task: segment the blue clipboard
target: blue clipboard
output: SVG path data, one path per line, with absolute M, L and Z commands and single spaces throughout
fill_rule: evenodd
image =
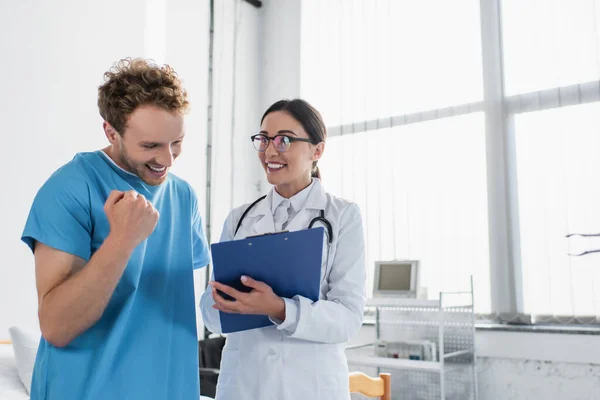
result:
M 211 244 L 215 280 L 241 291 L 247 292 L 251 290 L 240 282 L 241 275 L 245 275 L 266 283 L 281 297 L 290 298 L 299 295 L 316 302 L 319 298 L 322 251 L 324 240 L 324 227 L 290 232 L 268 234 L 244 239 Z M 268 316 L 235 314 L 219 312 L 222 332 L 227 333 L 259 328 L 273 325 Z

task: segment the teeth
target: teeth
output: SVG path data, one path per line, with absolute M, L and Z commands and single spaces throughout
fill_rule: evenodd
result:
M 279 169 L 285 166 L 286 165 L 281 164 L 269 163 L 267 163 L 268 167 L 274 169 Z
M 159 168 L 148 165 L 149 168 L 156 172 L 162 172 L 164 171 L 166 167 Z

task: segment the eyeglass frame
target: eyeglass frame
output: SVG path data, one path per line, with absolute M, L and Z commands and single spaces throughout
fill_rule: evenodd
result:
M 300 138 L 287 135 L 282 133 L 294 133 L 290 131 L 280 131 L 276 136 L 270 137 L 264 133 L 259 133 L 255 134 L 250 137 L 253 143 L 256 137 L 263 137 L 267 139 L 267 145 L 263 151 L 257 149 L 258 152 L 265 152 L 269 146 L 269 141 L 273 141 L 279 137 L 284 137 L 289 139 L 289 145 L 295 142 L 305 142 L 313 144 L 317 144 L 312 139 L 308 138 Z M 280 153 L 286 152 L 290 147 L 283 151 L 279 151 L 274 145 L 275 150 Z

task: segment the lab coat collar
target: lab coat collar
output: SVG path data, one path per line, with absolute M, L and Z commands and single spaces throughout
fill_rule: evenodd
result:
M 313 183 L 308 188 L 310 191 L 304 204 L 303 208 L 312 209 L 325 210 L 327 203 L 327 197 L 321 182 L 319 178 L 313 178 Z M 272 216 L 271 204 L 273 204 L 273 197 L 276 190 L 272 187 L 265 199 L 256 204 L 248 213 L 248 217 L 255 217 L 262 216 L 269 214 Z
M 291 206 L 296 213 L 300 211 L 305 205 L 306 201 L 309 196 L 313 186 L 314 186 L 314 180 L 311 180 L 311 183 L 305 188 L 290 198 L 289 198 Z M 280 204 L 287 199 L 282 196 L 273 188 L 272 194 L 273 193 L 271 209 L 273 215 L 275 215 L 275 211 Z
M 274 192 L 274 188 L 272 188 L 265 199 L 256 204 L 248 213 L 247 217 L 263 217 L 254 222 L 251 229 L 252 234 L 259 234 L 269 232 L 273 232 L 275 229 L 273 216 L 270 205 L 272 204 Z M 287 229 L 294 230 L 295 224 L 300 222 L 304 217 L 305 211 L 310 209 L 317 210 L 325 210 L 327 203 L 327 196 L 319 179 L 313 177 L 313 183 L 303 208 L 302 210 L 298 211 L 298 214 L 290 223 Z

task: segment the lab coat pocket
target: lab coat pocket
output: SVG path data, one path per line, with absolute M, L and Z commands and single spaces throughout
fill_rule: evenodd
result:
M 321 374 L 318 381 L 319 385 L 319 398 L 328 399 L 337 399 L 344 400 L 349 399 L 349 395 L 348 374 L 344 375 L 339 372 L 328 371 Z
M 319 389 L 319 394 L 326 394 L 331 397 L 326 396 L 322 398 L 346 399 L 348 394 L 348 368 L 343 351 L 338 345 L 322 345 L 320 351 L 320 358 L 319 362 L 321 369 L 318 379 Z
M 237 372 L 239 363 L 239 350 L 229 349 L 225 348 L 222 353 L 219 376 L 218 381 L 218 385 L 217 392 L 219 391 L 219 387 L 223 388 L 231 385 Z

